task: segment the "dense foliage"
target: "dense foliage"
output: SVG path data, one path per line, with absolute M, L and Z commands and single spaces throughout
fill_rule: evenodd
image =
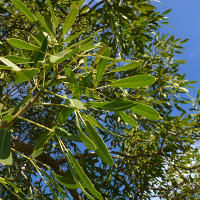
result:
M 0 127 L 0 173 L 0 198 L 5 199 L 129 199 L 151 199 L 156 196 L 162 199 L 199 199 L 200 183 L 200 171 L 198 143 L 200 138 L 199 128 L 199 92 L 196 98 L 190 97 L 188 90 L 194 82 L 185 80 L 185 76 L 179 73 L 179 65 L 185 61 L 176 59 L 177 54 L 182 53 L 183 45 L 187 40 L 182 40 L 160 32 L 161 25 L 168 23 L 166 16 L 171 10 L 160 13 L 151 1 L 143 0 L 92 0 L 88 1 L 54 0 L 0 0 Z

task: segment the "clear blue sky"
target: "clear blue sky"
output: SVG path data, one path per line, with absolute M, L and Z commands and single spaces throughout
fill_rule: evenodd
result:
M 159 11 L 164 11 L 170 8 L 173 10 L 167 15 L 171 24 L 163 26 L 162 30 L 167 33 L 173 34 L 177 37 L 182 39 L 189 38 L 189 41 L 184 45 L 186 49 L 184 50 L 184 54 L 176 56 L 179 59 L 183 59 L 187 60 L 186 65 L 180 65 L 180 70 L 182 73 L 186 73 L 186 79 L 190 81 L 199 81 L 198 83 L 193 85 L 196 89 L 194 90 L 190 90 L 192 96 L 196 96 L 197 89 L 200 89 L 200 0 L 160 0 L 162 3 L 155 3 L 155 4 Z

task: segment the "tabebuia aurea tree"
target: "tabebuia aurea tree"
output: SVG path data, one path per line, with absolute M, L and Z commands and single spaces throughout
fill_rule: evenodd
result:
M 103 200 L 132 199 L 137 200 L 158 198 L 163 199 L 198 199 L 200 188 L 200 171 L 198 143 L 200 135 L 199 130 L 199 92 L 196 98 L 191 98 L 187 89 L 195 82 L 185 80 L 185 76 L 179 72 L 179 65 L 185 61 L 176 59 L 177 54 L 182 53 L 183 45 L 187 40 L 182 40 L 160 32 L 160 26 L 168 22 L 166 16 L 171 10 L 160 13 L 151 1 L 143 0 L 90 0 L 85 1 L 59 0 L 0 0 L 0 127 L 0 198 L 9 200 L 20 199 L 39 199 L 43 200 L 58 199 L 96 199 Z

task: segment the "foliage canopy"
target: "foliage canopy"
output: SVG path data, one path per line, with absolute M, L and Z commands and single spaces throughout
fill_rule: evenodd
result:
M 187 89 L 194 82 L 185 80 L 185 76 L 179 73 L 179 65 L 185 62 L 181 60 L 176 60 L 176 55 L 182 53 L 183 45 L 187 40 L 182 40 L 160 32 L 161 25 L 168 23 L 166 16 L 171 10 L 160 13 L 151 1 L 143 0 L 123 0 L 119 1 L 109 0 L 96 1 L 46 0 L 1 0 L 0 5 L 0 84 L 0 126 L 0 159 L 1 165 L 0 190 L 0 197 L 4 199 L 133 199 L 151 199 L 156 196 L 162 199 L 198 199 L 200 194 L 199 165 L 200 156 L 197 144 L 199 140 L 199 92 L 196 99 L 190 97 Z

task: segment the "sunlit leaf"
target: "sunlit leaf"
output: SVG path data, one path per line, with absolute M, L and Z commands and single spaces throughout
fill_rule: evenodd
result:
M 121 67 L 116 68 L 110 71 L 111 72 L 115 72 L 126 71 L 139 67 L 141 64 L 141 62 L 135 61 L 133 62 L 128 64 Z
M 0 57 L 0 61 L 6 65 L 5 68 L 4 68 L 5 67 L 1 65 L 0 69 L 4 69 L 3 68 L 5 69 L 10 69 L 14 71 L 20 71 L 21 69 L 16 65 L 6 58 L 2 57 Z M 8 68 L 6 68 L 7 65 Z
M 23 3 L 19 0 L 12 0 L 13 3 L 16 8 L 20 10 L 20 12 L 26 16 L 30 21 L 35 22 L 36 20 L 35 15 L 34 17 L 34 13 L 33 15 L 29 8 L 26 7 L 24 3 Z
M 21 49 L 36 51 L 37 51 L 41 48 L 40 47 L 29 43 L 24 41 L 20 39 L 12 38 L 8 39 L 7 41 L 11 46 Z
M 115 81 L 114 80 L 111 84 L 111 86 L 115 87 L 130 88 L 134 88 L 143 87 L 151 85 L 155 82 L 155 78 L 149 75 L 137 75 L 135 76 L 130 77 L 126 78 L 125 78 Z

